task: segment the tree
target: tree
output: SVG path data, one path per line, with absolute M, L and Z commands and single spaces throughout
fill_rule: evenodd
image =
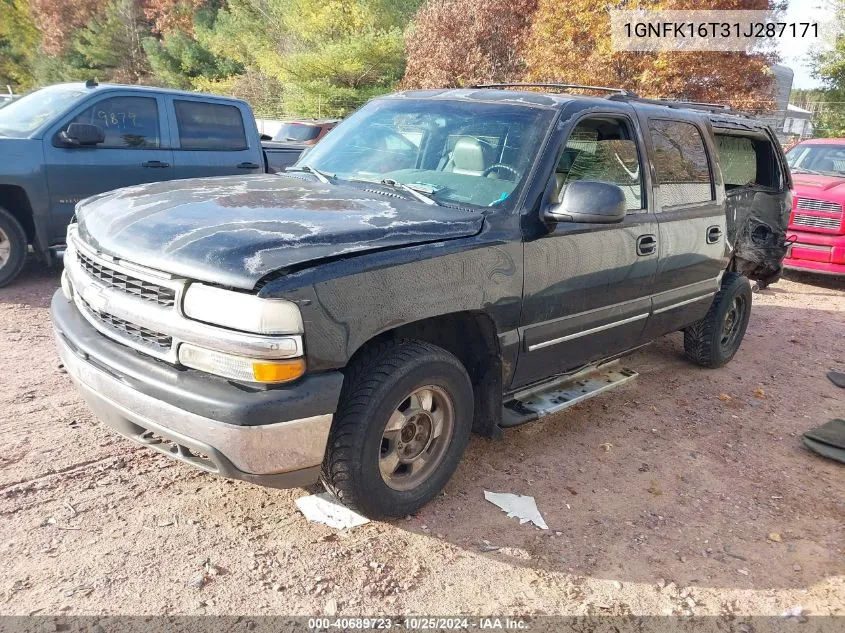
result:
M 48 55 L 58 55 L 64 51 L 67 39 L 73 34 L 75 30 L 84 27 L 95 16 L 101 12 L 102 2 L 98 0 L 29 0 L 33 18 L 42 35 L 43 52 Z
M 4 90 L 6 85 L 10 85 L 18 92 L 28 89 L 32 86 L 33 73 L 33 64 L 40 39 L 40 35 L 32 19 L 27 5 L 24 0 L 0 0 L 0 90 Z
M 817 136 L 836 137 L 845 137 L 845 0 L 837 0 L 833 3 L 834 9 L 834 19 L 831 24 L 830 37 L 823 47 L 811 55 L 809 60 L 812 73 L 825 86 L 822 90 L 814 91 L 810 97 L 814 102 L 812 108 L 816 114 L 813 121 L 814 131 Z
M 403 32 L 419 4 L 419 0 L 230 0 L 219 13 L 210 47 L 216 54 L 236 60 L 253 70 L 252 79 L 262 76 L 273 79 L 282 89 L 278 97 L 285 112 L 303 115 L 331 116 L 344 114 L 373 95 L 390 91 L 404 73 L 404 53 Z
M 415 16 L 413 27 L 406 34 L 407 70 L 402 83 L 405 88 L 451 87 L 493 81 L 505 81 L 519 79 L 525 70 L 522 51 L 532 17 L 537 7 L 537 0 L 494 0 L 490 1 L 444 0 L 429 0 Z
M 152 78 L 155 83 L 177 88 L 188 89 L 195 87 L 196 82 L 202 80 L 205 86 L 244 72 L 244 66 L 236 61 L 217 55 L 209 48 L 208 43 L 214 30 L 217 15 L 216 8 L 204 7 L 195 10 L 187 26 L 183 23 L 170 22 L 169 30 L 160 38 L 150 35 L 143 39 L 143 47 L 152 72 Z
M 42 57 L 36 65 L 36 76 L 40 83 L 53 83 L 58 81 L 81 80 L 93 78 L 124 83 L 140 83 L 147 78 L 149 70 L 145 53 L 142 47 L 142 40 L 150 31 L 150 26 L 139 6 L 134 0 L 111 0 L 102 13 L 91 18 L 85 27 L 78 28 L 64 44 L 64 50 L 61 54 Z
M 609 8 L 637 9 L 685 9 L 702 8 L 691 0 L 642 0 L 633 3 L 622 0 L 605 3 L 605 10 L 597 11 L 594 0 L 540 0 L 525 50 L 528 80 L 552 80 L 586 84 L 598 83 L 626 88 L 644 96 L 729 103 L 738 108 L 760 110 L 772 106 L 774 83 L 770 67 L 775 60 L 773 55 L 765 53 L 676 51 L 666 52 L 615 52 L 611 46 Z M 706 7 L 711 10 L 778 9 L 781 4 L 763 0 L 714 0 Z

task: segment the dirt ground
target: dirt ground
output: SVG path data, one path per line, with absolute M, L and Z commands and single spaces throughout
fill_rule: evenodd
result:
M 474 438 L 458 471 L 442 495 L 415 516 L 389 523 L 371 523 L 344 533 L 305 520 L 293 503 L 305 490 L 277 491 L 211 477 L 143 449 L 104 429 L 91 416 L 60 367 L 51 337 L 48 304 L 59 274 L 32 265 L 18 281 L 0 293 L 0 613 L 11 614 L 422 614 L 780 614 L 797 607 L 810 614 L 845 614 L 845 466 L 818 457 L 801 447 L 800 433 L 845 412 L 845 394 L 824 377 L 829 367 L 845 367 L 845 285 L 818 278 L 794 277 L 756 295 L 749 332 L 736 359 L 726 368 L 708 372 L 684 362 L 680 334 L 665 338 L 624 361 L 641 376 L 630 384 L 544 421 L 507 431 L 503 442 Z M 483 498 L 483 490 L 533 495 L 550 529 L 546 532 L 511 519 Z

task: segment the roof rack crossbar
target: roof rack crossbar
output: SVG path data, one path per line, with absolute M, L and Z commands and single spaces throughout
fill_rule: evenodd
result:
M 578 89 L 608 92 L 635 98 L 637 95 L 625 89 L 619 88 L 577 84 L 545 82 L 547 83 L 493 83 L 473 85 L 469 87 L 476 89 L 507 88 L 517 87 L 518 88 L 543 88 L 566 89 Z

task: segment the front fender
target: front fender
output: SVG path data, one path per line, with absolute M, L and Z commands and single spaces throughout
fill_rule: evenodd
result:
M 47 246 L 47 229 L 50 211 L 48 187 L 43 150 L 42 139 L 17 139 L 1 138 L 0 143 L 0 156 L 4 156 L 0 166 L 0 187 L 14 187 L 23 191 L 31 209 L 35 233 L 36 250 L 43 254 Z
M 460 246 L 449 242 L 438 245 L 427 245 L 386 254 L 394 261 L 376 265 L 380 258 L 368 256 L 371 266 L 362 266 L 361 258 L 329 265 L 333 272 L 310 270 L 307 274 L 314 282 L 296 289 L 284 289 L 295 281 L 287 277 L 263 288 L 261 297 L 281 296 L 299 303 L 305 325 L 306 352 L 309 369 L 318 371 L 344 367 L 358 349 L 378 335 L 395 328 L 428 318 L 464 311 L 482 311 L 490 315 L 499 333 L 518 327 L 522 289 L 522 244 L 518 242 L 487 244 L 458 240 Z

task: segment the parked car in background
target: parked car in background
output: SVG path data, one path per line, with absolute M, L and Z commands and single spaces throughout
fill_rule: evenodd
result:
M 564 409 L 637 376 L 613 361 L 664 334 L 683 330 L 685 355 L 693 362 L 712 369 L 728 363 L 740 347 L 751 312 L 750 278 L 766 278 L 780 270 L 791 197 L 789 173 L 773 132 L 762 122 L 715 107 L 641 99 L 623 90 L 609 88 L 610 98 L 485 89 L 411 91 L 375 99 L 340 124 L 287 174 L 155 183 L 82 201 L 69 231 L 65 271 L 51 308 L 57 344 L 65 369 L 102 422 L 149 448 L 209 472 L 276 487 L 308 485 L 320 479 L 346 503 L 371 517 L 406 516 L 439 493 L 458 465 L 472 431 L 488 436 Z
M 340 119 L 328 119 L 324 120 L 308 120 L 288 121 L 284 122 L 278 132 L 274 135 L 273 140 L 278 142 L 295 143 L 301 144 L 305 146 L 310 146 L 315 144 L 332 129 L 339 123 Z
M 796 144 L 786 155 L 793 177 L 795 195 L 789 225 L 788 239 L 791 243 L 784 264 L 787 268 L 825 274 L 845 276 L 845 220 L 842 215 L 845 204 L 845 139 L 812 139 Z
M 90 82 L 54 85 L 29 94 L 0 109 L 0 287 L 14 279 L 24 264 L 28 244 L 33 247 L 37 256 L 47 262 L 64 249 L 66 228 L 80 199 L 118 188 L 150 182 L 200 177 L 272 172 L 284 169 L 298 158 L 302 148 L 262 148 L 252 111 L 244 101 L 219 96 L 138 86 L 104 85 Z

